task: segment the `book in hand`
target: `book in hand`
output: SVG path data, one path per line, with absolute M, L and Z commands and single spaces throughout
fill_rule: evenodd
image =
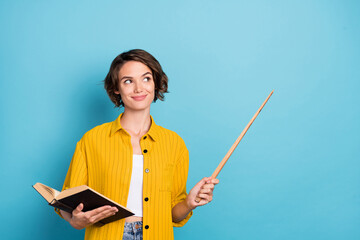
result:
M 124 218 L 134 215 L 130 210 L 113 201 L 85 185 L 83 185 L 67 189 L 61 192 L 58 191 L 41 183 L 37 183 L 33 185 L 34 189 L 39 192 L 42 197 L 49 203 L 49 205 L 62 210 L 70 213 L 81 203 L 83 203 L 84 207 L 82 211 L 86 212 L 87 211 L 95 209 L 102 206 L 109 205 L 118 209 L 115 215 L 109 217 L 101 220 L 99 223 L 104 224 L 108 223 Z

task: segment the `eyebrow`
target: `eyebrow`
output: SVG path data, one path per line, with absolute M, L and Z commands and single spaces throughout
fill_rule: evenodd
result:
M 120 79 L 121 80 L 125 78 L 133 78 L 130 76 L 125 76 Z M 152 74 L 149 72 L 144 73 L 141 77 L 147 75 L 148 74 Z

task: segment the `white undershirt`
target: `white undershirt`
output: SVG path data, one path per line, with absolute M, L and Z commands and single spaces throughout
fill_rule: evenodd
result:
M 134 153 L 133 157 L 133 161 L 131 178 L 129 192 L 127 203 L 127 208 L 131 210 L 135 215 L 134 216 L 142 217 L 142 210 L 143 202 L 142 200 L 143 196 L 142 192 L 143 188 L 143 155 L 135 155 Z

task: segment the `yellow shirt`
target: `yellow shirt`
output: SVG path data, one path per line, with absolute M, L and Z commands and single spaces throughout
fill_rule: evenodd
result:
M 173 226 L 181 227 L 191 218 L 192 212 L 183 220 L 177 223 L 172 222 L 172 208 L 187 197 L 186 186 L 189 162 L 189 154 L 184 142 L 176 133 L 155 124 L 151 116 L 151 126 L 147 134 L 141 138 L 140 143 L 144 158 L 143 187 L 143 199 L 147 197 L 148 201 L 143 200 L 143 240 L 153 239 L 160 240 L 173 239 Z M 130 135 L 123 129 L 120 122 L 121 114 L 115 121 L 100 125 L 87 132 L 77 144 L 64 184 L 63 190 L 81 185 L 86 185 L 126 207 L 131 177 L 133 153 Z M 104 239 L 111 240 L 122 239 L 125 220 L 122 219 L 100 227 L 93 225 L 86 228 L 85 240 Z

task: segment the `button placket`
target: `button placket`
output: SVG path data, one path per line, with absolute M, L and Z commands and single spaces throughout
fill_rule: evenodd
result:
M 151 154 L 150 154 L 152 143 L 151 139 L 147 136 L 143 136 L 140 142 L 141 147 L 144 158 L 144 172 L 143 181 L 144 186 L 147 185 L 150 175 L 150 168 Z M 144 199 L 143 197 L 144 204 L 143 209 L 145 215 L 145 213 L 147 208 L 150 207 L 149 202 L 150 197 L 149 194 L 148 190 L 145 188 L 143 188 L 143 193 Z M 149 225 L 145 225 L 144 228 L 145 229 L 149 229 Z
M 150 138 L 146 135 L 147 136 L 143 136 L 140 142 L 140 144 L 144 158 L 144 171 L 145 173 L 149 173 L 150 171 L 149 162 L 147 160 L 149 159 L 149 155 L 151 150 L 152 143 Z
M 148 154 L 151 150 L 152 142 L 148 136 L 143 136 L 141 140 L 140 139 L 140 144 L 142 152 L 144 155 L 144 156 Z

